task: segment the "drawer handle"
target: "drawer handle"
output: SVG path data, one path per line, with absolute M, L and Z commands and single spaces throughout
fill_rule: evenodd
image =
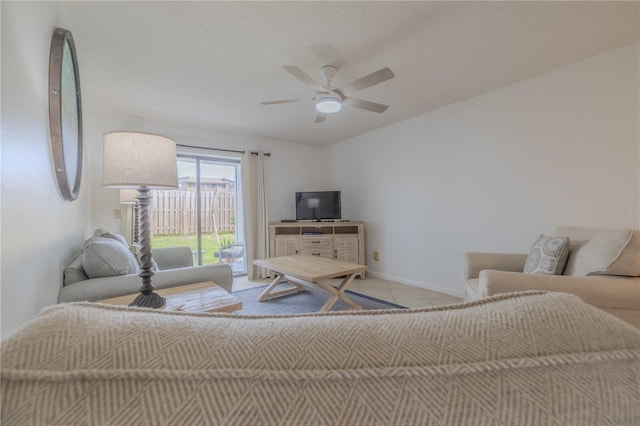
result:
M 319 256 L 322 254 L 320 253 L 312 253 L 313 256 Z
M 318 244 L 322 241 L 310 241 L 315 244 Z

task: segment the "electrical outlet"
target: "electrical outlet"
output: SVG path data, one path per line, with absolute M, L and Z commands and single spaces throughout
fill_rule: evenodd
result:
M 378 261 L 380 260 L 380 256 L 378 251 L 374 251 L 373 253 L 373 257 L 374 261 Z
M 113 217 L 117 219 L 120 218 L 121 218 L 121 210 L 119 209 L 114 209 L 113 212 Z

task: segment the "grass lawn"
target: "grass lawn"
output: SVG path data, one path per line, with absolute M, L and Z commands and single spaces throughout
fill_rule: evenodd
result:
M 197 251 L 197 234 L 192 234 L 190 235 L 156 235 L 152 237 L 151 246 L 153 248 L 159 248 L 185 246 L 191 247 L 192 251 Z M 202 236 L 203 264 L 211 264 L 218 263 L 218 259 L 214 257 L 214 253 L 218 252 L 220 247 L 215 236 L 204 234 Z M 227 234 L 220 234 L 220 241 L 222 245 L 235 242 L 235 234 L 231 233 Z

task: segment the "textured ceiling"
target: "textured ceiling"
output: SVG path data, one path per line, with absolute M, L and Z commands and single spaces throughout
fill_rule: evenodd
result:
M 234 131 L 309 144 L 326 145 L 465 99 L 640 39 L 639 2 L 474 2 L 67 2 L 65 6 L 78 52 L 84 102 L 99 110 L 123 112 L 134 117 L 180 125 Z M 313 102 L 262 106 L 261 101 L 314 96 L 313 92 L 286 72 L 280 65 L 296 65 L 321 82 L 317 69 L 327 63 L 339 68 L 333 82 L 337 88 L 383 67 L 390 67 L 397 77 L 358 93 L 356 97 L 389 105 L 387 112 L 379 114 L 347 107 L 316 125 Z

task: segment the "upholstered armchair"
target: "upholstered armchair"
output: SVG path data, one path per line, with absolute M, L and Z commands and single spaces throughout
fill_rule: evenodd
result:
M 529 254 L 469 252 L 464 254 L 465 272 L 465 300 L 473 300 L 502 293 L 531 290 L 540 290 L 572 293 L 581 297 L 585 302 L 604 310 L 640 328 L 640 229 L 610 230 L 590 228 L 558 227 L 553 236 L 569 238 L 569 251 L 565 266 L 559 275 L 551 275 L 523 273 Z

